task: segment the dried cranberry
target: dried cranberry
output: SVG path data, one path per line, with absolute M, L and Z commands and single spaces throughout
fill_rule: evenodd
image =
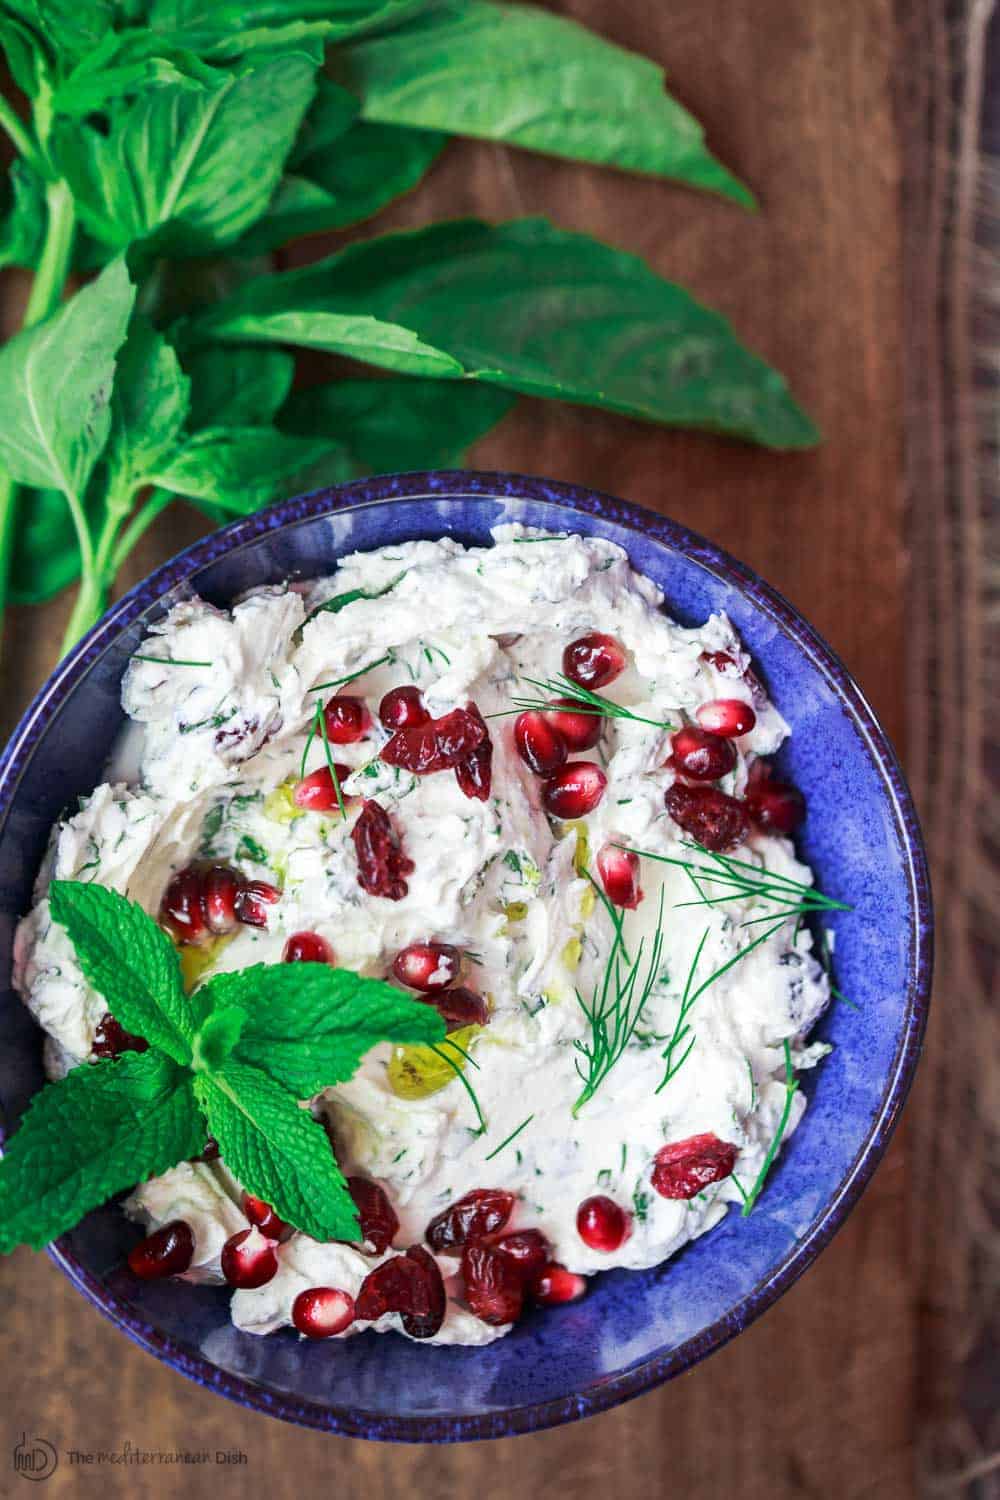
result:
M 697 726 L 687 725 L 672 735 L 671 742 L 674 764 L 683 775 L 691 779 L 701 781 L 715 781 L 730 772 L 736 764 L 737 754 L 735 746 L 728 740 Z
M 576 1225 L 579 1236 L 589 1248 L 604 1253 L 612 1253 L 623 1244 L 631 1232 L 631 1216 L 612 1199 L 604 1195 L 594 1195 L 581 1202 L 577 1212 Z
M 456 1030 L 471 1025 L 486 1025 L 489 1018 L 488 1008 L 484 998 L 464 986 L 456 986 L 442 991 L 437 991 L 427 997 L 434 1005 L 446 1023 L 448 1031 Z
M 355 1314 L 359 1321 L 376 1321 L 387 1313 L 400 1313 L 405 1331 L 412 1337 L 419 1339 L 431 1337 L 437 1332 L 443 1321 L 446 1308 L 446 1295 L 441 1274 L 432 1256 L 418 1245 L 401 1255 L 395 1256 L 372 1270 L 362 1284 L 355 1305 Z
M 428 722 L 431 716 L 425 706 L 420 690 L 415 686 L 401 686 L 388 691 L 382 698 L 379 709 L 379 718 L 385 727 L 392 730 L 416 727 Z
M 236 899 L 236 916 L 240 923 L 257 927 L 266 927 L 268 920 L 267 907 L 280 901 L 281 891 L 266 881 L 249 881 L 241 888 Z
M 447 944 L 428 941 L 411 943 L 397 954 L 392 965 L 393 975 L 407 987 L 427 992 L 445 988 L 457 978 L 461 965 L 461 956 L 457 948 Z
M 376 801 L 366 800 L 351 833 L 359 866 L 358 882 L 368 894 L 398 901 L 406 896 L 408 888 L 404 877 L 413 872 L 414 864 L 404 854 L 394 839 L 392 828 L 387 813 Z
M 542 794 L 542 801 L 547 811 L 553 816 L 563 820 L 580 818 L 592 812 L 602 799 L 607 783 L 607 778 L 603 770 L 593 762 L 569 762 L 545 781 Z
M 665 794 L 666 810 L 677 824 L 705 848 L 714 852 L 723 852 L 733 849 L 745 840 L 748 830 L 747 812 L 743 804 L 714 787 L 699 785 L 689 786 L 677 781 Z
M 517 1268 L 523 1280 L 530 1281 L 538 1274 L 547 1262 L 551 1247 L 545 1236 L 538 1229 L 525 1229 L 518 1231 L 512 1231 L 502 1235 L 493 1242 L 493 1249 L 498 1253 L 508 1258 Z
M 713 1133 L 703 1133 L 663 1147 L 657 1153 L 652 1173 L 652 1185 L 660 1196 L 670 1199 L 691 1199 L 706 1187 L 731 1175 L 737 1156 L 737 1147 L 721 1140 Z
M 413 728 L 398 730 L 380 752 L 383 761 L 420 776 L 457 766 L 482 744 L 488 735 L 483 719 L 466 709 L 458 708 L 443 716 Z
M 438 1252 L 450 1251 L 501 1230 L 508 1221 L 514 1205 L 514 1195 L 507 1191 L 492 1189 L 473 1189 L 432 1219 L 427 1226 L 425 1237 L 432 1249 Z
M 271 1205 L 264 1200 L 248 1193 L 243 1193 L 242 1206 L 245 1217 L 267 1238 L 276 1241 L 281 1239 L 289 1233 L 290 1227 L 284 1220 L 279 1217 Z
M 577 639 L 566 647 L 563 654 L 563 669 L 565 676 L 579 685 L 592 690 L 605 686 L 619 676 L 627 664 L 625 648 L 616 638 L 597 632 L 592 632 Z
M 471 1311 L 484 1322 L 495 1326 L 515 1322 L 522 1314 L 524 1295 L 524 1278 L 516 1264 L 506 1255 L 486 1244 L 467 1244 L 463 1252 L 461 1267 L 465 1288 L 465 1297 Z
M 282 963 L 307 962 L 330 964 L 334 963 L 334 954 L 328 942 L 320 934 L 310 931 L 303 931 L 291 935 L 286 941 L 282 955 Z
M 792 834 L 805 816 L 805 801 L 801 793 L 792 785 L 772 778 L 771 769 L 766 762 L 756 761 L 751 769 L 746 795 L 746 803 L 751 819 L 758 828 L 767 833 Z
M 585 1278 L 568 1270 L 558 1262 L 550 1261 L 534 1279 L 531 1285 L 531 1291 L 535 1300 L 544 1305 L 558 1305 L 577 1300 L 583 1295 L 586 1289 Z
M 297 806 L 307 810 L 321 812 L 339 809 L 340 803 L 337 793 L 338 785 L 340 789 L 340 798 L 344 797 L 343 782 L 351 774 L 351 768 L 343 764 L 334 763 L 332 773 L 329 766 L 324 766 L 313 772 L 298 783 L 293 794 L 293 800 Z
M 219 1160 L 221 1156 L 221 1152 L 218 1141 L 214 1137 L 209 1136 L 198 1158 L 196 1159 L 206 1163 Z
M 635 909 L 643 898 L 643 893 L 639 883 L 640 869 L 639 857 L 634 851 L 625 849 L 609 841 L 601 847 L 597 857 L 597 867 L 606 895 L 613 905 L 626 909 Z
M 371 726 L 371 716 L 362 699 L 350 696 L 333 697 L 325 706 L 323 712 L 327 737 L 332 743 L 339 744 L 353 743 L 361 739 Z
M 701 728 L 713 734 L 728 738 L 735 738 L 750 733 L 756 724 L 756 714 L 752 707 L 741 699 L 717 699 L 701 704 L 698 708 L 695 715 Z
M 347 1177 L 347 1186 L 358 1212 L 362 1240 L 372 1245 L 375 1253 L 382 1254 L 389 1248 L 399 1229 L 398 1218 L 385 1190 L 377 1183 L 361 1176 Z
M 134 1274 L 145 1280 L 154 1280 L 182 1274 L 188 1270 L 194 1256 L 195 1240 L 192 1229 L 186 1221 L 176 1220 L 165 1225 L 133 1247 L 128 1256 L 128 1265 Z
M 148 1050 L 148 1042 L 143 1038 L 127 1032 L 109 1012 L 102 1019 L 96 1028 L 90 1056 L 100 1059 L 112 1059 L 127 1051 L 142 1052 Z
M 264 1285 L 273 1279 L 279 1267 L 273 1240 L 266 1239 L 259 1229 L 252 1227 L 235 1234 L 228 1239 L 222 1249 L 220 1261 L 222 1273 L 228 1283 L 237 1288 L 254 1289 Z
M 598 712 L 589 713 L 580 708 L 579 701 L 572 698 L 560 698 L 553 700 L 551 707 L 545 711 L 545 717 L 561 736 L 570 752 L 575 754 L 595 747 L 599 741 L 603 725 L 602 717 Z
M 348 1292 L 338 1288 L 324 1287 L 313 1287 L 300 1292 L 293 1303 L 291 1314 L 293 1325 L 302 1336 L 314 1339 L 329 1338 L 345 1332 L 352 1324 L 356 1316 L 355 1302 Z
M 567 758 L 567 746 L 560 733 L 549 721 L 548 717 L 539 711 L 527 711 L 518 715 L 514 724 L 514 740 L 519 756 L 535 774 L 542 776 L 551 774 L 564 764 Z
M 485 737 L 475 749 L 455 766 L 455 776 L 460 789 L 467 799 L 484 801 L 488 800 L 491 790 L 492 778 L 493 747 L 486 725 L 478 708 L 470 703 L 466 709 L 486 731 Z

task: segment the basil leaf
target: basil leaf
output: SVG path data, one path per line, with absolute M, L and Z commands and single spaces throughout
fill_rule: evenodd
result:
M 16 335 L 0 351 L 0 460 L 15 480 L 41 488 L 57 488 L 75 497 L 80 504 L 89 477 L 107 439 L 110 423 L 110 401 L 117 352 L 124 340 L 135 296 L 123 259 L 118 259 L 45 321 Z
M 126 1030 L 143 1038 L 182 1065 L 191 1061 L 190 1042 L 196 1028 L 196 1009 L 184 991 L 177 954 L 167 934 L 138 905 L 114 891 L 94 883 L 55 880 L 48 891 L 52 918 L 64 927 L 74 947 L 79 966 L 90 985 L 104 998 L 114 1016 Z
M 262 1070 L 300 1099 L 307 1099 L 322 1089 L 351 1079 L 365 1054 L 378 1042 L 429 1043 L 443 1040 L 446 1026 L 433 1005 L 422 1003 L 385 982 L 323 964 L 303 963 L 291 965 L 256 965 L 244 970 L 215 976 L 205 987 L 214 1006 L 225 1011 L 237 1005 L 246 1016 L 233 1056 Z
M 273 340 L 322 347 L 401 371 L 448 378 L 461 374 L 526 393 L 599 407 L 667 425 L 695 427 L 741 437 L 775 448 L 802 448 L 817 442 L 817 430 L 791 397 L 784 378 L 740 344 L 726 320 L 697 302 L 680 287 L 657 276 L 640 259 L 537 218 L 492 226 L 476 220 L 463 220 L 364 241 L 312 266 L 251 282 L 191 323 L 186 336 L 234 341 Z M 379 335 L 388 326 L 429 353 L 422 370 L 384 346 Z
M 227 1166 L 249 1192 L 271 1203 L 280 1217 L 317 1240 L 343 1239 L 356 1240 L 360 1235 L 356 1210 L 324 1129 L 285 1090 L 260 1071 L 232 1057 L 216 1072 L 195 1077 L 195 1091 L 207 1116 L 210 1133 L 216 1138 Z
M 152 0 L 147 20 L 151 28 L 207 56 L 232 57 L 262 46 L 272 47 L 300 39 L 303 34 L 317 35 L 331 41 L 350 36 L 409 17 L 432 0 L 292 0 L 257 0 L 256 4 L 238 0 Z
M 217 86 L 197 88 L 174 85 L 152 88 L 131 103 L 114 102 L 109 109 L 107 133 L 92 124 L 62 122 L 53 133 L 52 151 L 75 196 L 80 219 L 91 233 L 112 247 L 123 248 L 139 240 L 149 240 L 154 250 L 180 256 L 201 254 L 234 241 L 266 208 L 313 94 L 316 63 L 299 51 L 271 57 L 236 75 L 223 75 Z
M 6 1253 L 22 1242 L 38 1248 L 77 1224 L 84 1215 L 116 1193 L 163 1172 L 202 1151 L 206 1135 L 190 1074 L 156 1051 L 123 1054 L 119 1059 L 83 1064 L 34 1095 L 18 1129 L 6 1143 L 0 1166 L 0 1253 Z
M 289 159 L 289 165 L 294 168 L 297 163 L 318 152 L 325 152 L 342 138 L 356 120 L 360 110 L 360 103 L 354 95 L 321 73 L 317 78 L 316 93 Z
M 5 185 L 3 217 L 0 221 L 0 268 L 12 265 L 33 269 L 40 255 L 46 224 L 45 186 L 40 177 L 22 160 L 16 160 L 10 167 Z
M 299 236 L 345 227 L 371 217 L 398 196 L 415 188 L 443 149 L 448 137 L 437 133 L 358 123 L 351 127 L 338 145 L 312 153 L 281 181 L 266 212 L 240 241 L 240 253 L 265 253 Z
M 41 603 L 54 596 L 80 576 L 81 566 L 78 539 L 63 492 L 56 490 L 25 489 L 17 498 L 17 517 L 10 576 L 10 601 L 17 604 Z M 99 526 L 103 507 L 102 496 L 94 494 L 92 485 L 84 507 L 92 527 Z
M 51 52 L 61 72 L 69 71 L 74 63 L 90 56 L 112 30 L 116 19 L 114 0 L 8 0 L 4 7 L 20 25 L 35 34 L 37 50 Z
M 705 148 L 703 131 L 695 119 L 664 91 L 663 73 L 652 61 L 622 49 L 571 20 L 528 6 L 477 0 L 453 0 L 430 10 L 390 33 L 357 41 L 337 56 L 344 63 L 346 81 L 362 95 L 362 118 L 391 124 L 435 129 L 493 140 L 548 153 L 668 177 L 754 205 L 753 197 Z
M 357 468 L 368 473 L 454 467 L 461 464 L 466 449 L 506 415 L 516 399 L 494 387 L 465 382 L 454 385 L 445 395 L 437 381 L 402 378 L 375 380 L 344 380 L 295 392 L 281 413 L 280 425 L 297 434 L 328 433 L 343 443 Z
M 121 354 L 112 397 L 112 423 L 106 455 L 114 492 L 128 497 L 144 483 L 152 469 L 175 450 L 187 415 L 189 400 L 189 381 L 182 371 L 174 350 L 144 317 L 135 318 Z
M 271 420 L 288 396 L 294 375 L 294 357 L 279 350 L 227 347 L 211 347 L 193 354 L 186 362 L 191 385 L 190 421 L 194 428 L 223 425 L 229 427 L 250 426 Z
M 190 499 L 206 501 L 237 514 L 246 514 L 287 495 L 349 477 L 349 469 L 339 445 L 328 438 L 303 438 L 264 427 L 207 428 L 191 437 L 182 448 L 148 475 L 150 482 Z
M 123 34 L 110 33 L 54 90 L 50 107 L 55 114 L 73 117 L 83 117 L 126 95 L 139 93 L 146 88 L 168 84 L 191 88 L 217 85 L 219 74 L 188 50 L 167 47 L 153 34 L 143 31 Z

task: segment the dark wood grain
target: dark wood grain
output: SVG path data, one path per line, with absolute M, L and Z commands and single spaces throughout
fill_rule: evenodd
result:
M 573 0 L 558 7 L 666 63 L 682 99 L 702 115 L 717 151 L 758 190 L 763 210 L 757 217 L 669 186 L 473 145 L 453 147 L 423 190 L 384 219 L 411 224 L 462 211 L 497 217 L 540 212 L 639 253 L 727 312 L 751 345 L 783 369 L 827 436 L 815 453 L 786 457 L 581 412 L 525 403 L 475 454 L 480 466 L 518 469 L 593 484 L 665 512 L 721 541 L 786 593 L 834 643 L 866 689 L 891 733 L 901 732 L 902 578 L 898 156 L 889 98 L 896 57 L 891 0 L 671 0 Z M 870 1192 L 819 1264 L 760 1323 L 698 1370 L 628 1406 L 579 1426 L 532 1437 L 445 1450 L 388 1448 L 293 1430 L 203 1394 L 132 1347 L 78 1299 L 45 1260 L 22 1251 L 0 1266 L 0 1311 L 6 1336 L 0 1449 L 26 1427 L 60 1446 L 242 1447 L 249 1469 L 59 1471 L 44 1490 L 204 1496 L 245 1484 L 273 1500 L 318 1490 L 356 1500 L 378 1495 L 494 1500 L 511 1496 L 615 1494 L 617 1500 L 672 1494 L 703 1500 L 724 1496 L 900 1500 L 912 1494 L 913 1293 L 906 1256 L 907 1159 L 898 1138 Z M 14 612 L 5 655 L 4 712 L 10 721 L 51 665 L 67 605 L 61 600 L 42 612 Z M 197 533 L 198 520 L 180 509 L 166 518 L 133 560 L 128 583 Z M 0 1492 L 22 1493 L 0 1450 Z M 314 241 L 296 259 L 328 248 Z

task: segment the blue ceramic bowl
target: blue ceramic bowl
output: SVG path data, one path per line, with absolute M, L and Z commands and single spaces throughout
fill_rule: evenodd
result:
M 8 981 L 13 927 L 26 909 L 50 827 L 68 803 L 97 784 L 121 721 L 119 679 L 150 622 L 192 589 L 220 606 L 257 584 L 330 573 L 345 552 L 441 534 L 481 545 L 499 520 L 606 537 L 624 546 L 634 566 L 661 585 L 672 615 L 699 624 L 712 610 L 726 610 L 766 678 L 772 696 L 795 731 L 782 760 L 810 806 L 800 843 L 826 891 L 854 905 L 853 915 L 835 918 L 837 982 L 858 1008 L 832 1007 L 819 1029 L 835 1050 L 804 1082 L 810 1108 L 749 1219 L 735 1214 L 660 1269 L 600 1276 L 580 1304 L 530 1314 L 508 1338 L 484 1350 L 427 1348 L 393 1337 L 364 1336 L 332 1346 L 301 1341 L 288 1330 L 263 1339 L 240 1333 L 229 1324 L 227 1291 L 175 1283 L 137 1284 L 121 1266 L 136 1231 L 113 1205 L 97 1212 L 50 1248 L 54 1260 L 80 1291 L 140 1345 L 191 1378 L 246 1405 L 309 1426 L 368 1438 L 423 1441 L 487 1438 L 534 1430 L 602 1411 L 677 1374 L 738 1333 L 793 1283 L 842 1224 L 884 1151 L 914 1073 L 926 1017 L 931 966 L 931 909 L 926 866 L 914 809 L 893 752 L 865 699 L 831 650 L 784 600 L 726 553 L 666 519 L 603 495 L 521 476 L 452 472 L 375 479 L 289 501 L 218 531 L 163 567 L 116 605 L 55 672 L 27 711 L 0 763 L 0 971 Z M 41 1080 L 41 1036 L 9 987 L 0 996 L 0 1095 L 9 1130 Z

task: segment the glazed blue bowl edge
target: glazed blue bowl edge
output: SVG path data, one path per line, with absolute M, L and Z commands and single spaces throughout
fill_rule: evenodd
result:
M 49 828 L 72 797 L 93 787 L 122 718 L 118 697 L 121 673 L 150 621 L 191 590 L 223 605 L 256 584 L 329 572 L 343 553 L 426 535 L 483 543 L 499 520 L 607 536 L 625 547 L 634 566 L 660 584 L 672 615 L 691 625 L 723 607 L 744 639 L 794 732 L 781 758 L 810 803 L 802 845 L 824 889 L 856 907 L 850 917 L 834 919 L 838 986 L 854 1004 L 831 1007 L 818 1032 L 835 1050 L 805 1082 L 810 1106 L 749 1219 L 731 1212 L 717 1228 L 655 1271 L 605 1273 L 578 1305 L 532 1314 L 510 1337 L 484 1350 L 422 1348 L 401 1339 L 364 1336 L 330 1348 L 283 1333 L 259 1340 L 230 1327 L 225 1291 L 173 1283 L 137 1287 L 120 1265 L 135 1232 L 114 1206 L 100 1210 L 50 1248 L 52 1257 L 79 1290 L 140 1345 L 191 1378 L 237 1401 L 294 1422 L 349 1435 L 399 1441 L 455 1441 L 532 1431 L 599 1412 L 680 1373 L 747 1326 L 802 1273 L 845 1220 L 883 1153 L 911 1082 L 926 1021 L 932 958 L 932 918 L 927 868 L 915 813 L 895 754 L 865 698 L 833 651 L 781 596 L 715 545 L 655 513 L 599 493 L 527 476 L 454 472 L 386 476 L 297 497 L 216 532 L 175 557 L 119 601 L 58 667 L 24 715 L 0 761 L 0 957 L 8 976 L 14 923 L 26 908 Z M 0 1111 L 13 1123 L 41 1078 L 39 1034 L 9 988 L 0 1001 Z

